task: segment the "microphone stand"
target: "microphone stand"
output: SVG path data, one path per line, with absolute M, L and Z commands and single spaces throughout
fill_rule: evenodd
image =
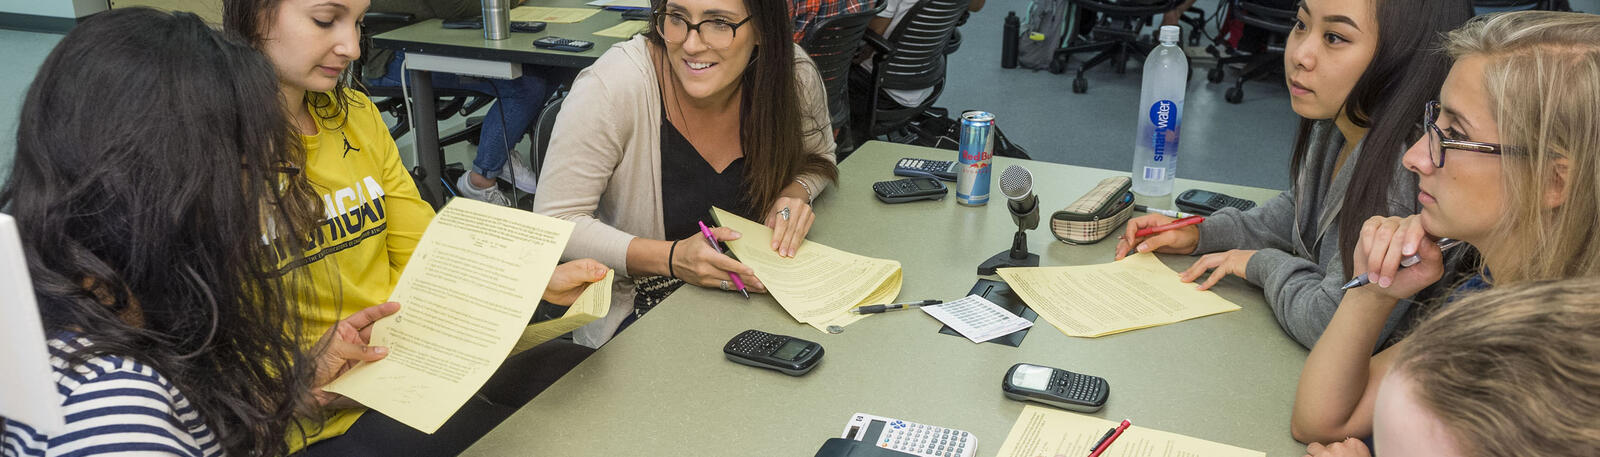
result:
M 998 268 L 1023 267 L 1035 267 L 1039 265 L 1040 256 L 1028 252 L 1026 232 L 1019 223 L 1018 229 L 1014 237 L 1012 246 L 1009 250 L 998 253 L 992 256 L 978 267 L 978 275 L 995 275 Z

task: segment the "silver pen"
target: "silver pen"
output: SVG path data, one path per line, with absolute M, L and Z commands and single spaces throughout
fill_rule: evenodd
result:
M 1164 215 L 1168 217 L 1179 218 L 1189 217 L 1196 215 L 1190 213 L 1164 209 L 1158 208 L 1151 208 L 1144 205 L 1135 205 L 1134 209 L 1138 211 Z
M 1367 285 L 1371 283 L 1369 277 L 1370 273 L 1363 273 L 1344 285 L 1340 290 L 1346 290 Z M 1436 243 L 1439 247 L 1441 251 L 1446 251 L 1462 243 L 1460 240 L 1454 240 L 1447 238 L 1441 238 Z M 1403 259 L 1400 263 L 1400 268 L 1404 268 L 1412 266 L 1420 262 L 1420 256 L 1416 255 L 1412 255 Z

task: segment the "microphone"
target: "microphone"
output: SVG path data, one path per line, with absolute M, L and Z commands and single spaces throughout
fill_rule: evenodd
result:
M 1007 206 L 1013 219 L 1021 230 L 1029 230 L 1037 228 L 1039 221 L 1038 198 L 1032 191 L 1032 178 L 1030 170 L 1018 165 L 1011 165 L 1004 170 L 1000 178 L 1000 187 L 1002 192 L 1008 199 Z
M 1011 249 L 998 253 L 979 265 L 978 275 L 993 275 L 998 268 L 1039 266 L 1039 255 L 1028 252 L 1026 231 L 1037 228 L 1039 222 L 1038 197 L 1033 193 L 1031 172 L 1022 166 L 1010 165 L 1001 173 L 1000 186 L 1002 192 L 1008 199 L 1007 208 L 1018 229 L 1014 235 Z

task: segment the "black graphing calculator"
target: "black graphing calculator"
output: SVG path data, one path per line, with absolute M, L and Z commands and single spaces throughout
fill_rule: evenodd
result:
M 1256 206 L 1255 202 L 1219 193 L 1196 189 L 1191 189 L 1181 193 L 1175 200 L 1175 204 L 1180 210 L 1201 215 L 1209 215 L 1225 207 L 1231 207 L 1246 211 Z
M 940 200 L 947 195 L 947 186 L 933 178 L 909 178 L 899 180 L 878 182 L 873 185 L 874 193 L 878 199 L 886 203 L 900 203 L 925 199 Z
M 735 362 L 756 367 L 773 369 L 792 376 L 800 376 L 812 370 L 823 356 L 824 348 L 817 343 L 788 336 L 772 334 L 752 329 L 738 334 L 725 345 L 724 352 L 728 359 Z
M 1092 412 L 1100 410 L 1105 404 L 1109 394 L 1109 385 L 1104 378 L 1076 373 L 1059 369 L 1023 363 L 1019 363 L 1010 368 L 1006 374 L 1002 384 L 1004 394 L 1009 398 L 1022 401 L 1033 401 L 1070 410 L 1082 412 Z
M 952 182 L 956 181 L 957 165 L 952 161 L 940 161 L 911 158 L 903 158 L 895 165 L 894 174 L 898 176 L 933 178 Z
M 576 40 L 548 36 L 539 39 L 533 42 L 534 46 L 539 48 L 556 50 L 560 51 L 577 52 L 587 51 L 593 47 L 593 43 L 588 41 Z

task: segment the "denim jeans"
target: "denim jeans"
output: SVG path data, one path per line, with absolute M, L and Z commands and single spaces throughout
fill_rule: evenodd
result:
M 527 134 L 553 89 L 542 67 L 523 65 L 523 76 L 510 80 L 468 77 L 456 74 L 439 72 L 432 74 L 432 84 L 435 88 L 473 91 L 497 98 L 485 114 L 472 171 L 488 179 L 496 179 L 506 164 L 508 151 Z M 367 81 L 368 86 L 397 87 L 401 85 L 403 53 L 397 52 L 388 64 L 386 74 L 381 78 Z

